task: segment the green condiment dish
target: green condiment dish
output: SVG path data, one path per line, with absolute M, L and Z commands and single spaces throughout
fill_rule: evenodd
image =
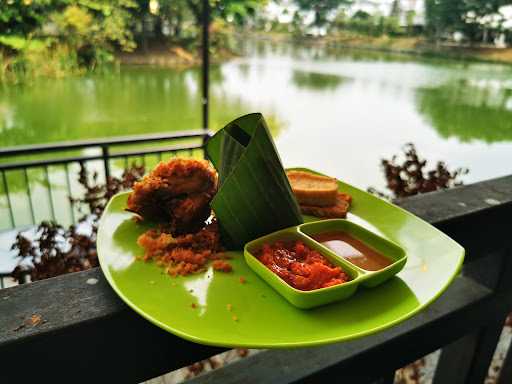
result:
M 374 271 L 366 270 L 337 255 L 328 248 L 319 243 L 320 247 L 326 252 L 332 253 L 338 258 L 342 259 L 348 263 L 360 273 L 359 282 L 366 287 L 375 287 L 388 280 L 402 270 L 406 263 L 407 257 L 405 250 L 395 243 L 376 234 L 363 227 L 348 220 L 342 219 L 331 219 L 303 224 L 298 227 L 299 231 L 308 237 L 323 233 L 337 231 L 343 232 L 360 241 L 391 261 L 393 263 L 382 269 Z
M 250 268 L 290 303 L 298 308 L 307 309 L 316 307 L 349 298 L 355 293 L 359 285 L 371 288 L 381 284 L 395 275 L 403 268 L 407 260 L 406 252 L 398 245 L 352 222 L 342 219 L 329 219 L 300 225 L 275 232 L 247 243 L 244 248 L 244 258 Z M 353 279 L 345 283 L 329 287 L 307 291 L 298 290 L 288 284 L 259 261 L 256 256 L 265 243 L 272 244 L 278 241 L 291 241 L 300 240 L 308 247 L 317 251 L 333 264 L 342 268 Z M 358 267 L 315 240 L 310 236 L 331 231 L 341 231 L 359 240 L 393 262 L 390 265 L 377 271 L 369 271 Z
M 348 298 L 355 293 L 361 273 L 353 266 L 330 252 L 326 252 L 324 248 L 319 243 L 299 232 L 299 226 L 289 228 L 274 232 L 268 235 L 261 237 L 246 244 L 244 248 L 244 256 L 245 260 L 251 269 L 280 294 L 293 305 L 299 308 L 308 309 Z M 279 240 L 286 241 L 300 240 L 308 247 L 319 252 L 333 264 L 340 267 L 351 277 L 350 281 L 335 286 L 307 291 L 298 290 L 291 286 L 275 274 L 262 263 L 255 256 L 265 243 L 273 243 Z

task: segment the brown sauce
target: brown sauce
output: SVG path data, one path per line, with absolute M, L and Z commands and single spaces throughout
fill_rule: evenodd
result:
M 318 234 L 311 236 L 317 241 L 321 243 L 338 255 L 346 259 L 357 266 L 365 270 L 374 271 L 382 269 L 392 264 L 393 262 L 373 249 L 369 247 L 359 240 L 352 237 L 346 233 L 338 231 L 332 231 Z

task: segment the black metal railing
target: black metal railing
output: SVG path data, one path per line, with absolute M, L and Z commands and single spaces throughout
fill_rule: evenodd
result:
M 35 225 L 42 215 L 36 215 L 39 204 L 34 204 L 34 195 L 41 191 L 32 191 L 29 170 L 36 168 L 42 169 L 42 177 L 45 188 L 49 210 L 49 219 L 53 220 L 57 219 L 55 203 L 56 198 L 53 192 L 50 167 L 59 166 L 63 168 L 65 177 L 65 187 L 68 198 L 72 196 L 72 183 L 70 167 L 75 163 L 82 165 L 94 161 L 101 161 L 103 165 L 103 176 L 107 181 L 111 174 L 111 161 L 118 159 L 124 159 L 124 169 L 128 168 L 130 159 L 137 157 L 141 160 L 141 165 L 145 165 L 146 156 L 155 155 L 158 161 L 162 159 L 165 154 L 195 156 L 196 151 L 200 151 L 200 156 L 204 157 L 203 147 L 209 135 L 209 46 L 210 6 L 208 0 L 201 0 L 202 14 L 201 27 L 202 31 L 200 49 L 202 61 L 201 69 L 202 73 L 201 81 L 202 91 L 202 130 L 179 132 L 168 134 L 136 136 L 97 140 L 66 142 L 54 144 L 32 145 L 0 149 L 0 231 L 17 229 L 20 225 Z M 13 195 L 20 196 L 19 187 L 14 192 L 10 184 L 9 173 L 21 172 L 21 180 L 16 180 L 24 184 L 21 193 L 25 195 L 29 213 L 29 222 L 18 223 L 16 216 L 17 210 L 13 201 Z M 111 147 L 120 147 L 139 144 L 144 145 L 163 141 L 181 144 L 163 147 L 138 149 L 130 151 L 121 151 L 113 152 Z M 96 148 L 99 152 L 93 155 L 76 154 L 47 158 L 47 154 L 65 153 L 71 151 L 83 151 Z M 72 223 L 76 222 L 75 212 L 70 200 L 66 198 L 68 202 L 69 214 Z M 7 275 L 0 270 L 0 289 L 4 287 L 4 279 Z M 30 161 L 24 157 L 35 157 Z
M 65 214 L 69 223 L 76 223 L 77 215 L 70 198 L 75 197 L 72 191 L 73 181 L 78 180 L 78 169 L 94 161 L 94 171 L 106 181 L 117 171 L 121 172 L 131 164 L 144 165 L 151 156 L 154 163 L 175 156 L 204 158 L 204 143 L 210 135 L 206 130 L 192 130 L 165 134 L 144 135 L 80 141 L 64 142 L 49 144 L 22 146 L 0 149 L 0 206 L 4 220 L 0 222 L 0 231 L 18 230 L 33 226 L 42 220 L 52 220 L 64 224 L 62 219 Z M 10 271 L 0 271 L 0 289 L 5 288 Z M 20 210 L 28 211 L 28 219 L 18 221 L 15 214 Z M 63 182 L 64 190 L 56 196 L 55 181 Z M 29 170 L 39 169 L 39 180 L 32 180 Z M 13 203 L 16 199 L 25 202 L 17 206 Z M 10 181 L 18 182 L 16 190 Z M 17 173 L 16 177 L 9 177 L 11 173 Z M 34 194 L 34 184 L 37 184 L 37 190 Z M 136 150 L 127 147 L 137 146 Z M 64 194 L 66 199 L 59 198 Z M 118 164 L 112 163 L 120 159 Z
M 400 201 L 399 205 L 434 225 L 460 243 L 467 250 L 463 271 L 434 303 L 412 318 L 387 330 L 358 339 L 325 346 L 262 351 L 191 380 L 189 384 L 270 383 L 318 383 L 343 381 L 351 384 L 392 383 L 396 370 L 437 349 L 443 348 L 433 379 L 434 384 L 484 384 L 506 318 L 512 309 L 512 255 L 510 247 L 510 218 L 512 214 L 512 175 L 457 188 L 416 196 Z M 98 268 L 0 290 L 0 315 L 0 338 L 0 383 L 18 382 L 22 371 L 22 381 L 63 382 L 72 376 L 75 382 L 93 383 L 101 371 L 102 381 L 139 383 L 170 371 L 212 356 L 224 350 L 183 340 L 157 327 L 134 312 L 117 297 Z M 512 383 L 512 347 L 505 357 L 498 384 Z M 32 326 L 31 318 L 36 313 L 42 321 Z M 491 199 L 498 203 L 488 204 Z M 29 360 L 31 369 L 26 369 Z
M 146 165 L 147 156 L 154 155 L 156 161 L 161 161 L 164 155 L 198 156 L 204 157 L 203 146 L 204 141 L 210 136 L 206 130 L 192 130 L 181 132 L 175 132 L 167 134 L 121 137 L 106 139 L 66 142 L 50 144 L 23 146 L 0 149 L 0 183 L 4 202 L 9 223 L 3 223 L 3 230 L 15 228 L 21 224 L 16 221 L 14 205 L 12 199 L 14 193 L 9 182 L 9 173 L 14 171 L 21 172 L 23 187 L 21 192 L 17 191 L 16 194 L 24 193 L 27 203 L 31 224 L 36 224 L 36 208 L 28 170 L 36 168 L 42 170 L 42 178 L 49 209 L 49 219 L 56 220 L 55 198 L 52 185 L 50 167 L 58 167 L 64 171 L 67 196 L 72 196 L 70 165 L 74 163 L 83 165 L 95 161 L 99 161 L 102 176 L 106 181 L 112 174 L 112 161 L 116 159 L 124 160 L 123 165 L 117 165 L 116 169 L 126 169 L 132 160 L 142 165 Z M 70 202 L 69 209 L 71 220 L 75 223 L 75 215 Z M 138 145 L 138 149 L 121 150 L 129 146 Z M 91 154 L 83 154 L 92 150 L 97 153 Z M 36 157 L 26 161 L 27 156 Z M 14 179 L 19 182 L 21 178 Z M 48 158 L 48 153 L 53 156 Z M 70 151 L 75 153 L 68 155 Z M 21 155 L 24 159 L 20 160 Z

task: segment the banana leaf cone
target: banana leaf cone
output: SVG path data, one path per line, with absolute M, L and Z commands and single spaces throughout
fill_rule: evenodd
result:
M 225 241 L 230 249 L 241 249 L 247 242 L 280 229 L 301 224 L 303 221 L 298 204 L 294 196 L 279 156 L 263 116 L 259 113 L 253 113 L 241 117 L 231 122 L 213 136 L 206 144 L 206 154 L 219 173 L 219 189 L 211 204 L 220 226 Z

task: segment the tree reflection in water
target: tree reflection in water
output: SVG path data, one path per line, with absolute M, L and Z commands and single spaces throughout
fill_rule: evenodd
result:
M 479 81 L 462 80 L 456 82 L 446 83 L 441 86 L 432 88 L 421 88 L 417 90 L 417 106 L 419 110 L 443 138 L 455 137 L 464 142 L 469 142 L 473 140 L 481 140 L 489 143 L 507 141 L 512 141 L 512 83 L 481 80 Z
M 327 74 L 312 72 L 298 70 L 294 70 L 292 76 L 291 80 L 294 85 L 298 88 L 305 88 L 305 89 L 322 91 L 329 90 L 333 90 L 337 88 L 344 83 L 349 80 L 349 78 L 332 74 Z

